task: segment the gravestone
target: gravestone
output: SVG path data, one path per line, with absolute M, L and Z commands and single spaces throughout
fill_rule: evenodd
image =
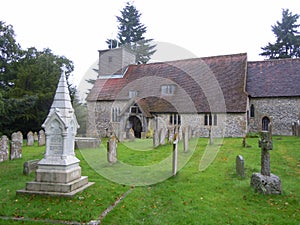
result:
M 128 134 L 129 136 L 128 137 L 130 141 L 134 141 L 135 139 L 134 131 L 131 127 Z
M 23 136 L 21 132 L 14 132 L 11 137 L 10 150 L 10 160 L 21 158 L 22 158 L 22 152 Z
M 212 129 L 211 125 L 208 129 L 209 133 L 209 144 L 212 145 L 213 143 L 213 138 Z
M 245 177 L 244 162 L 244 160 L 242 156 L 241 155 L 237 155 L 239 156 L 236 156 L 236 171 L 237 175 L 243 178 Z
M 31 173 L 36 171 L 38 166 L 38 162 L 41 160 L 37 159 L 34 159 L 36 160 L 32 160 L 26 161 L 23 165 L 23 174 L 25 175 L 29 175 Z
M 46 141 L 45 134 L 44 130 L 40 130 L 38 136 L 38 146 L 44 146 Z
M 178 156 L 178 135 L 177 132 L 174 136 L 173 147 L 172 165 L 172 174 L 174 177 L 177 173 Z
M 154 130 L 153 133 L 153 147 L 155 148 L 159 146 L 159 134 L 157 130 Z
M 79 126 L 72 106 L 67 83 L 64 72 L 63 72 L 60 77 L 52 105 L 51 106 L 50 111 L 42 126 L 45 130 L 46 138 L 46 149 L 43 159 L 38 162 L 38 166 L 36 173 L 35 181 L 27 182 L 25 189 L 17 191 L 17 194 L 35 194 L 57 196 L 66 196 L 70 197 L 83 190 L 94 183 L 88 182 L 88 176 L 81 176 L 81 168 L 79 165 L 80 160 L 75 155 L 74 146 L 75 148 L 75 137 Z
M 165 145 L 165 143 L 166 133 L 165 128 L 161 128 L 160 130 L 159 137 L 159 144 L 161 145 Z
M 0 139 L 0 162 L 7 161 L 9 157 L 8 158 L 9 154 L 9 140 L 7 136 L 3 135 Z
M 38 136 L 37 132 L 34 132 L 34 136 L 33 134 L 34 138 L 34 141 L 38 141 Z
M 182 131 L 183 131 L 183 144 L 184 152 L 188 152 L 189 136 L 189 131 L 188 127 L 184 127 Z
M 34 139 L 33 132 L 31 131 L 29 131 L 27 135 L 27 146 L 33 146 L 34 144 Z
M 113 163 L 112 164 L 117 162 L 117 141 L 115 136 L 112 136 L 107 142 L 107 159 L 109 163 Z
M 261 173 L 253 173 L 251 179 L 250 185 L 257 191 L 261 193 L 268 194 L 281 194 L 282 192 L 281 182 L 279 177 L 271 173 L 270 168 L 270 156 L 269 151 L 273 149 L 272 139 L 271 132 L 267 131 L 262 131 L 261 134 L 261 138 L 259 141 L 259 146 L 261 149 Z
M 169 126 L 168 129 L 168 143 L 172 144 L 174 137 L 174 127 L 173 126 Z

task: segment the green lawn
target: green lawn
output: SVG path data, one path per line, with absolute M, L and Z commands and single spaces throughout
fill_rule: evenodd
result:
M 26 182 L 34 180 L 34 174 L 27 176 L 22 175 L 22 167 L 24 162 L 31 159 L 41 158 L 45 147 L 23 147 L 23 158 L 0 163 L 0 224 L 49 224 L 74 221 L 84 223 L 98 219 L 104 210 L 113 204 L 119 197 L 128 192 L 126 197 L 111 211 L 101 220 L 101 224 L 248 224 L 300 224 L 300 138 L 294 137 L 273 137 L 274 148 L 271 152 L 271 172 L 281 177 L 283 191 L 283 195 L 264 195 L 254 192 L 250 186 L 251 173 L 260 171 L 260 151 L 257 138 L 247 138 L 247 145 L 252 147 L 242 148 L 242 138 L 226 138 L 221 142 L 208 146 L 208 139 L 201 138 L 190 142 L 190 153 L 183 153 L 181 142 L 179 146 L 179 166 L 180 170 L 175 177 L 171 177 L 172 146 L 168 144 L 152 150 L 152 140 L 140 140 L 133 142 L 118 143 L 118 163 L 110 166 L 106 161 L 106 148 L 76 150 L 77 157 L 81 160 L 82 175 L 87 175 L 95 184 L 72 198 L 61 198 L 57 197 L 16 195 L 16 190 L 23 189 Z M 235 157 L 240 154 L 245 158 L 246 179 L 239 178 L 235 172 Z M 204 153 L 210 160 L 203 160 Z M 21 219 L 17 221 L 10 220 L 12 217 Z M 209 163 L 215 157 L 215 161 Z

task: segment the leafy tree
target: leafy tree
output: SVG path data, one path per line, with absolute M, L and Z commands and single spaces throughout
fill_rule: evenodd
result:
M 282 10 L 282 18 L 281 22 L 277 21 L 277 23 L 272 26 L 272 30 L 276 37 L 276 42 L 273 44 L 269 43 L 264 47 L 262 47 L 263 52 L 260 55 L 268 57 L 269 59 L 288 58 L 300 58 L 300 40 L 299 31 L 296 31 L 300 25 L 296 23 L 300 15 L 296 14 L 292 14 L 288 9 Z
M 18 60 L 21 56 L 21 50 L 20 45 L 16 42 L 15 37 L 15 32 L 14 34 L 13 26 L 10 25 L 6 25 L 5 22 L 0 21 L 0 87 L 1 91 L 5 91 L 10 87 L 9 78 L 10 72 L 9 74 L 10 65 Z
M 121 16 L 116 17 L 119 24 L 118 28 L 119 30 L 117 35 L 117 39 L 109 39 L 105 42 L 109 45 L 109 48 L 113 48 L 119 45 L 125 47 L 131 50 L 136 56 L 136 63 L 147 63 L 152 55 L 155 53 L 155 45 L 151 45 L 151 41 L 154 39 L 146 39 L 144 36 L 147 30 L 146 26 L 140 22 L 140 18 L 141 14 L 135 7 L 135 6 L 127 2 L 125 6 L 121 12 Z
M 59 78 L 62 72 L 61 69 L 64 65 L 67 69 L 66 75 L 67 81 L 74 68 L 73 63 L 63 56 L 58 56 L 52 53 L 50 49 L 46 49 L 39 51 L 33 47 L 23 51 L 20 46 L 16 43 L 13 29 L 11 25 L 6 26 L 5 23 L 0 21 L 0 109 L 0 132 L 9 136 L 13 132 L 19 130 L 26 134 L 29 130 L 35 131 L 39 130 L 47 115 L 51 106 Z M 71 98 L 74 99 L 76 89 L 69 84 L 69 89 L 71 94 Z

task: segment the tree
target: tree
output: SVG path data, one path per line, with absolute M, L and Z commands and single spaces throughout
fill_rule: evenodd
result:
M 26 50 L 22 50 L 19 44 L 17 44 L 12 26 L 0 21 L 0 109 L 0 133 L 8 135 L 15 131 L 19 130 L 26 134 L 29 130 L 36 131 L 40 130 L 43 123 L 48 113 L 51 106 L 59 78 L 62 72 L 61 69 L 64 65 L 67 69 L 66 75 L 67 81 L 74 68 L 73 63 L 63 56 L 58 56 L 52 53 L 51 49 L 46 49 L 39 51 L 33 47 Z M 76 89 L 69 84 L 71 99 L 74 99 Z
M 135 54 L 137 63 L 147 63 L 152 55 L 155 53 L 155 45 L 151 45 L 151 41 L 154 39 L 146 39 L 144 36 L 147 30 L 146 26 L 140 22 L 140 18 L 141 14 L 135 7 L 135 6 L 127 2 L 125 6 L 121 12 L 121 16 L 116 17 L 119 24 L 118 28 L 119 30 L 117 35 L 117 39 L 109 39 L 105 42 L 109 45 L 109 48 L 113 48 L 118 46 L 122 46 L 127 48 Z
M 292 14 L 288 9 L 283 9 L 282 14 L 282 18 L 281 22 L 277 21 L 277 23 L 272 26 L 272 30 L 276 37 L 276 42 L 273 44 L 269 43 L 264 47 L 260 48 L 264 51 L 260 55 L 268 57 L 269 59 L 290 58 L 300 58 L 300 40 L 299 31 L 296 31 L 300 25 L 296 23 L 300 15 L 296 14 Z

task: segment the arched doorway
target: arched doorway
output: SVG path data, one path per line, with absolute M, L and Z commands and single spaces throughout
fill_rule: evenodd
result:
M 262 118 L 262 131 L 268 131 L 270 122 L 270 119 L 266 116 Z
M 134 136 L 137 138 L 141 138 L 142 126 L 142 124 L 140 120 L 137 116 L 130 116 L 129 119 L 130 124 L 132 129 L 133 129 L 134 133 Z

